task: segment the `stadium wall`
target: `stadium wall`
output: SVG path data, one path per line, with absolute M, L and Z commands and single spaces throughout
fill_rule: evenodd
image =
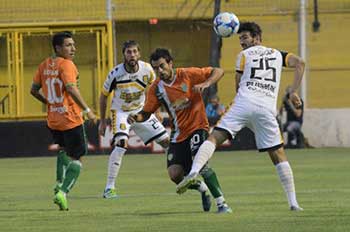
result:
M 44 119 L 46 114 L 46 108 L 39 102 L 35 100 L 30 94 L 30 89 L 33 77 L 38 66 L 43 60 L 53 54 L 51 42 L 51 37 L 54 32 L 68 30 L 73 32 L 78 51 L 75 59 L 75 63 L 79 69 L 80 85 L 80 89 L 88 104 L 94 109 L 98 109 L 98 99 L 101 87 L 107 73 L 113 66 L 114 54 L 111 31 L 113 24 L 109 21 L 85 21 L 83 22 L 62 22 L 40 23 L 0 24 L 0 120 L 13 120 Z
M 55 156 L 57 153 L 58 146 L 52 143 L 52 136 L 46 126 L 46 121 L 22 121 L 20 122 L 0 122 L 0 148 L 0 158 L 9 157 L 34 156 Z M 107 127 L 105 136 L 99 136 L 97 126 L 86 123 L 85 125 L 88 142 L 88 154 L 109 154 L 111 150 L 110 142 L 113 136 L 109 127 Z M 218 150 L 242 150 L 255 149 L 256 147 L 253 133 L 247 129 L 243 129 L 236 137 L 233 141 L 226 141 Z M 145 146 L 138 136 L 132 131 L 131 131 L 129 139 L 127 154 L 158 153 L 163 155 L 163 148 L 154 142 L 153 142 Z M 168 120 L 164 119 L 164 124 L 169 131 L 170 129 Z
M 95 0 L 75 0 L 68 9 L 65 2 L 56 2 L 44 0 L 1 0 L 0 5 L 0 115 L 1 124 L 10 119 L 14 124 L 18 120 L 45 120 L 45 108 L 28 94 L 32 76 L 40 60 L 51 53 L 48 35 L 52 34 L 52 27 L 58 24 L 69 24 L 58 28 L 73 30 L 77 35 L 77 63 L 82 79 L 82 94 L 87 101 L 96 111 L 98 108 L 98 98 L 101 83 L 110 67 L 114 57 L 109 57 L 114 48 L 104 46 L 111 43 L 106 34 L 93 35 L 90 28 L 82 28 L 86 31 L 80 34 L 78 27 L 84 21 L 102 21 L 107 19 L 105 1 Z M 345 45 L 350 34 L 348 27 L 350 23 L 350 6 L 348 0 L 319 0 L 319 18 L 321 25 L 319 32 L 312 32 L 313 12 L 313 0 L 307 0 L 307 7 L 307 97 L 307 108 L 304 126 L 305 133 L 316 146 L 328 146 L 349 144 L 345 142 L 332 143 L 326 142 L 318 143 L 318 137 L 324 133 L 322 121 L 317 125 L 313 123 L 313 116 L 317 122 L 319 115 L 312 110 L 323 111 L 332 118 L 335 113 L 337 121 L 327 120 L 327 125 L 332 125 L 329 130 L 337 128 L 333 135 L 347 135 L 349 129 L 345 126 L 348 120 L 340 113 L 348 113 L 350 106 L 350 65 L 348 58 L 350 47 Z M 159 0 L 146 0 L 134 1 L 112 0 L 113 6 L 112 16 L 115 21 L 115 34 L 117 49 L 117 61 L 121 61 L 122 57 L 119 49 L 122 42 L 127 39 L 137 39 L 140 43 L 145 61 L 153 49 L 158 46 L 167 47 L 173 51 L 177 66 L 206 66 L 209 61 L 209 45 L 214 1 L 180 0 L 163 1 Z M 255 21 L 262 25 L 263 31 L 263 44 L 298 54 L 298 13 L 299 1 L 291 0 L 262 1 L 244 0 L 221 1 L 221 11 L 233 11 L 243 20 Z M 234 78 L 234 68 L 236 56 L 240 49 L 237 37 L 232 37 L 223 40 L 221 59 L 221 65 L 225 70 L 225 75 L 219 84 L 219 96 L 227 107 L 235 95 Z M 282 95 L 287 84 L 292 82 L 293 72 L 287 69 L 283 73 L 280 95 Z M 8 31 L 15 25 L 22 28 L 29 24 L 33 25 L 19 32 L 13 30 L 9 36 Z M 0 130 L 1 138 L 6 137 L 6 131 Z M 47 32 L 41 37 L 38 32 L 43 29 Z M 151 24 L 149 19 L 157 19 L 157 24 Z M 23 41 L 13 47 L 14 41 Z M 47 25 L 44 27 L 37 27 L 41 24 Z M 102 46 L 91 46 L 98 43 Z M 100 56 L 96 55 L 100 49 Z
M 312 146 L 319 147 L 350 147 L 350 125 L 349 121 L 350 109 L 306 109 L 304 117 L 303 129 L 304 134 L 309 140 Z

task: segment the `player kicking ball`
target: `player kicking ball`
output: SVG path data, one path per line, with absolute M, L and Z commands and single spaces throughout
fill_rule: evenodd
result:
M 235 102 L 223 116 L 207 140 L 200 147 L 194 159 L 190 173 L 184 180 L 177 185 L 177 192 L 185 192 L 188 187 L 194 182 L 200 171 L 214 153 L 215 149 L 227 139 L 233 139 L 238 132 L 244 127 L 250 128 L 254 133 L 257 147 L 260 152 L 267 151 L 272 161 L 275 166 L 283 188 L 287 196 L 290 210 L 295 211 L 300 211 L 304 210 L 298 204 L 296 197 L 293 173 L 284 150 L 282 138 L 276 118 L 277 112 L 277 99 L 280 82 L 282 67 L 289 67 L 294 68 L 294 79 L 290 96 L 293 103 L 297 106 L 302 103 L 296 92 L 300 85 L 303 76 L 305 65 L 304 61 L 299 57 L 291 53 L 281 51 L 273 48 L 269 48 L 261 45 L 262 37 L 262 32 L 260 26 L 253 22 L 245 22 L 241 24 L 238 32 L 240 44 L 243 49 L 239 54 L 236 63 L 236 88 L 237 94 L 234 101 Z

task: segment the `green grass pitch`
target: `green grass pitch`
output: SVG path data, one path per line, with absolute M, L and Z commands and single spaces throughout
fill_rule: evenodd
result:
M 305 210 L 301 212 L 289 212 L 285 195 L 279 182 L 276 171 L 266 153 L 251 151 L 216 152 L 211 160 L 211 165 L 217 173 L 227 201 L 234 211 L 232 214 L 217 215 L 214 201 L 210 213 L 202 212 L 199 192 L 189 191 L 180 196 L 175 193 L 175 186 L 168 178 L 166 170 L 166 160 L 164 155 L 128 155 L 124 157 L 118 183 L 119 199 L 110 200 L 102 199 L 101 195 L 105 184 L 107 159 L 107 155 L 85 157 L 83 169 L 79 181 L 68 197 L 70 211 L 61 213 L 52 202 L 55 173 L 55 157 L 0 159 L 0 231 L 36 231 L 80 231 L 84 232 L 101 231 L 148 231 L 152 232 L 161 231 L 215 232 L 228 231 L 280 231 L 287 232 L 304 231 L 311 232 L 350 231 L 350 149 L 331 148 L 327 149 L 287 150 L 287 154 L 293 169 L 299 203 Z

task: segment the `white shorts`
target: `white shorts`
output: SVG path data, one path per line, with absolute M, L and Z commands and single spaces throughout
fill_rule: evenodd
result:
M 149 143 L 154 140 L 158 142 L 162 141 L 168 137 L 167 131 L 166 130 L 160 121 L 156 118 L 154 114 L 151 115 L 149 119 L 144 122 L 140 123 L 135 123 L 131 125 L 127 122 L 127 118 L 130 113 L 137 113 L 135 112 L 116 112 L 115 110 L 111 110 L 112 116 L 112 123 L 111 127 L 114 135 L 113 140 L 114 143 L 122 139 L 128 139 L 130 130 L 131 129 L 141 138 L 145 145 Z
M 231 134 L 233 139 L 236 135 L 243 127 L 247 127 L 253 131 L 255 135 L 255 139 L 257 147 L 260 151 L 264 151 L 268 150 L 272 148 L 277 148 L 283 145 L 283 141 L 278 123 L 275 116 L 274 112 L 270 110 L 260 106 L 258 106 L 248 102 L 244 102 L 244 104 L 233 104 L 230 108 L 222 117 L 215 127 L 219 129 L 223 129 Z

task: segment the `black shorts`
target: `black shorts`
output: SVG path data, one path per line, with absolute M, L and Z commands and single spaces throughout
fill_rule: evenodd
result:
M 192 164 L 193 157 L 195 156 L 201 144 L 206 140 L 208 136 L 208 132 L 203 129 L 199 129 L 201 130 L 197 130 L 190 136 L 185 140 L 181 142 L 177 143 L 170 143 L 170 144 L 167 156 L 167 167 L 172 166 L 170 165 L 176 164 L 180 165 L 184 168 L 185 174 L 185 175 L 188 174 L 191 168 Z
M 65 150 L 69 156 L 78 159 L 87 153 L 87 141 L 85 131 L 83 123 L 82 125 L 76 127 L 68 130 L 62 131 L 54 130 L 50 128 L 49 129 L 51 132 L 53 136 L 54 143 L 57 144 Z

